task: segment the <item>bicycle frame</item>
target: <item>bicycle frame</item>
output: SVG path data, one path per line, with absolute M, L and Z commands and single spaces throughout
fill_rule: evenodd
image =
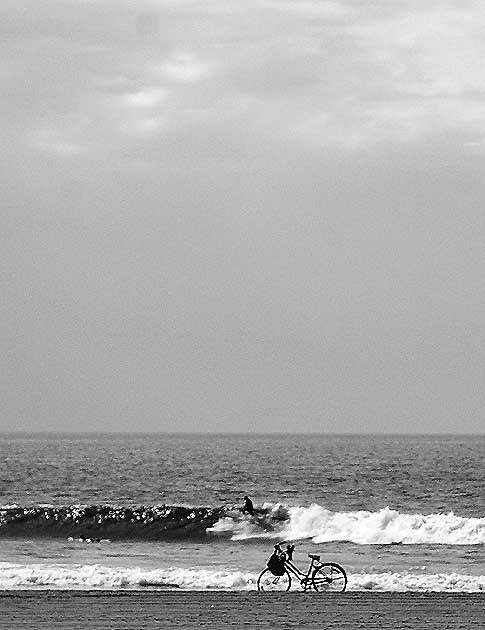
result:
M 285 558 L 285 567 L 289 573 L 293 574 L 299 581 L 302 588 L 306 592 L 311 586 L 311 577 L 314 569 L 316 569 L 321 563 L 313 558 L 312 557 L 310 562 L 306 573 L 302 572 L 291 560 Z
M 274 555 L 279 557 L 276 566 L 273 561 L 273 556 L 268 560 L 266 568 L 260 573 L 257 583 L 258 591 L 289 590 L 291 586 L 292 577 L 304 592 L 313 589 L 318 592 L 326 592 L 331 591 L 344 592 L 347 584 L 347 576 L 344 569 L 338 564 L 334 562 L 321 562 L 320 555 L 308 554 L 310 561 L 305 574 L 292 560 L 294 546 L 288 545 L 286 554 L 281 548 L 281 543 L 276 543 L 274 547 Z M 285 563 L 283 575 L 279 572 L 281 560 Z M 276 567 L 277 573 L 272 572 Z M 284 574 L 288 577 L 285 581 Z

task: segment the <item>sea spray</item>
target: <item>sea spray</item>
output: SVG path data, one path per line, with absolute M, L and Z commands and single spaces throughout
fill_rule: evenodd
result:
M 358 544 L 427 544 L 472 545 L 485 543 L 485 518 L 460 517 L 450 512 L 446 514 L 405 514 L 387 507 L 378 511 L 332 512 L 314 503 L 309 507 L 295 507 L 289 509 L 289 519 L 281 534 L 286 539 L 310 539 L 315 543 L 346 541 Z
M 333 512 L 318 504 L 313 504 L 307 507 L 299 506 L 290 507 L 279 504 L 265 504 L 266 515 L 250 519 L 225 515 L 208 530 L 212 533 L 225 536 L 235 541 L 257 539 L 311 540 L 315 545 L 330 542 L 348 542 L 365 545 L 374 544 L 384 545 L 399 544 L 414 544 L 479 545 L 485 543 L 485 518 L 457 516 L 451 512 L 444 514 L 406 514 L 386 507 L 378 511 Z

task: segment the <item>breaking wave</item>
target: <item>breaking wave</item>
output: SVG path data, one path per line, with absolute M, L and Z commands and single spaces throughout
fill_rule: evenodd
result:
M 170 567 L 165 569 L 147 570 L 139 568 L 109 567 L 98 565 L 19 565 L 0 562 L 0 589 L 5 590 L 33 588 L 50 589 L 127 589 L 156 588 L 160 589 L 177 588 L 192 590 L 256 590 L 257 574 L 236 570 L 232 571 L 222 570 L 193 569 Z M 419 574 L 383 572 L 385 573 L 359 573 L 349 575 L 348 591 L 403 592 L 485 592 L 485 576 L 479 576 L 456 574 Z
M 16 537 L 32 536 L 37 537 L 60 537 L 69 536 L 76 538 L 80 536 L 126 540 L 161 540 L 175 538 L 189 538 L 204 537 L 208 528 L 218 521 L 222 514 L 222 508 L 167 505 L 131 507 L 104 505 L 73 505 L 57 507 L 51 505 L 31 506 L 33 507 L 5 506 L 0 509 L 0 535 Z
M 378 511 L 333 512 L 316 503 L 306 507 L 291 507 L 281 504 L 265 503 L 252 517 L 233 507 L 223 506 L 216 507 L 164 505 L 135 507 L 74 505 L 61 507 L 47 505 L 30 507 L 6 506 L 0 508 L 0 536 L 19 537 L 89 537 L 94 539 L 135 540 L 204 539 L 208 540 L 222 538 L 235 541 L 257 539 L 310 540 L 317 544 L 331 542 L 351 542 L 357 544 L 415 544 L 478 545 L 485 543 L 485 517 L 462 517 L 453 513 L 421 514 L 406 514 L 386 507 Z
M 292 508 L 288 531 L 289 538 L 311 538 L 316 544 L 332 541 L 348 541 L 360 544 L 427 544 L 472 545 L 485 543 L 485 518 L 463 517 L 450 513 L 445 514 L 441 513 L 429 515 L 400 513 L 387 507 L 376 512 L 363 511 L 349 512 L 332 512 L 318 505 L 313 505 L 309 508 Z
M 233 516 L 224 516 L 208 530 L 218 535 L 225 535 L 233 540 L 244 540 L 254 538 L 271 538 L 278 537 L 289 541 L 308 539 L 317 544 L 332 542 L 351 542 L 357 544 L 415 544 L 477 545 L 485 543 L 485 518 L 463 517 L 455 515 L 451 512 L 446 514 L 405 514 L 387 507 L 378 511 L 333 512 L 317 504 L 306 507 L 293 507 L 265 504 L 265 515 L 249 519 L 234 518 Z

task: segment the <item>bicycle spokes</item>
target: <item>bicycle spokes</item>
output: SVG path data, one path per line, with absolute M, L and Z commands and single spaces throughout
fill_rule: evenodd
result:
M 345 590 L 347 582 L 347 577 L 344 569 L 335 563 L 324 563 L 317 568 L 312 577 L 312 585 L 317 592 L 342 592 Z
M 277 576 L 273 575 L 269 569 L 265 569 L 261 574 L 258 579 L 258 590 L 265 592 L 278 591 L 289 591 L 291 584 L 291 579 L 288 573 L 286 572 L 281 576 Z

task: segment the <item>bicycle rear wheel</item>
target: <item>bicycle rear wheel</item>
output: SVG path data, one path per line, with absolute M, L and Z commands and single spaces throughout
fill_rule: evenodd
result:
M 259 591 L 263 592 L 282 591 L 284 592 L 289 590 L 291 586 L 291 577 L 287 571 L 281 576 L 276 576 L 267 568 L 262 571 L 258 578 L 257 585 Z
M 314 589 L 318 592 L 344 592 L 347 584 L 347 576 L 344 569 L 339 565 L 335 563 L 323 563 L 315 570 L 312 576 L 312 584 Z

